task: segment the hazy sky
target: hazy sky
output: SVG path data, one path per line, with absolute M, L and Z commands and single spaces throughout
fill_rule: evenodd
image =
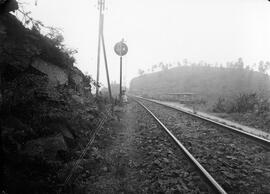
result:
M 107 55 L 111 80 L 115 80 L 119 83 L 119 57 L 114 53 L 113 48 L 114 44 L 124 38 L 129 48 L 128 54 L 123 58 L 124 76 L 124 82 L 127 84 L 134 77 L 138 75 L 138 68 L 145 69 L 160 62 L 171 62 L 182 61 L 185 57 L 190 61 L 197 62 L 201 60 L 211 63 L 224 63 L 227 61 L 236 61 L 238 57 L 242 57 L 245 63 L 250 65 L 261 60 L 266 60 L 270 61 L 270 2 L 266 0 L 106 0 L 104 32 Z M 76 56 L 77 62 L 76 66 L 84 72 L 88 72 L 96 79 L 97 44 L 98 28 L 98 19 L 97 0 L 37 0 L 37 7 L 34 0 L 23 0 L 29 3 L 25 7 L 32 12 L 33 17 L 42 21 L 45 25 L 49 25 L 62 28 L 66 44 L 70 47 L 77 49 L 79 53 Z M 106 81 L 103 58 L 101 64 L 101 80 L 106 86 Z

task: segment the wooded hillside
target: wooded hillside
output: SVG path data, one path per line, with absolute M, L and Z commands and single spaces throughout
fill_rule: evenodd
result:
M 251 70 L 242 68 L 226 68 L 222 67 L 200 66 L 181 66 L 149 74 L 139 76 L 135 78 L 131 81 L 130 88 L 130 92 L 138 92 L 143 93 L 149 95 L 158 95 L 166 93 L 179 92 L 192 92 L 200 94 L 203 97 L 210 97 L 211 99 L 215 99 L 221 96 L 230 96 L 245 92 L 258 92 L 266 94 L 269 94 L 270 86 L 270 78 L 268 75 Z
M 153 73 L 142 75 L 133 79 L 130 85 L 130 92 L 141 94 L 154 97 L 160 97 L 167 93 L 177 93 L 190 92 L 197 93 L 199 99 L 212 105 L 218 102 L 219 99 L 230 99 L 243 94 L 250 94 L 254 93 L 264 99 L 268 99 L 270 95 L 270 77 L 264 73 L 255 71 L 248 68 L 243 68 L 243 66 L 219 67 L 196 65 L 186 65 L 171 68 L 171 69 L 166 68 L 161 71 Z

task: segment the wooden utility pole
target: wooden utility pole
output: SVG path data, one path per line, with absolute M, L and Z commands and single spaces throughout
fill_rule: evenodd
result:
M 97 80 L 96 93 L 96 97 L 98 97 L 99 93 L 99 88 L 98 84 L 99 84 L 100 59 L 100 53 L 101 41 L 102 43 L 103 51 L 105 64 L 107 80 L 108 88 L 110 99 L 111 103 L 112 102 L 112 98 L 110 82 L 108 66 L 106 54 L 105 44 L 103 31 L 104 17 L 103 10 L 104 12 L 105 6 L 105 0 L 98 0 L 98 7 L 100 15 L 99 18 L 99 27 L 98 42 L 98 46 L 97 63 L 97 75 L 96 82 Z
M 96 80 L 97 84 L 96 89 L 96 96 L 98 96 L 99 88 L 99 78 L 100 62 L 100 35 L 102 32 L 102 24 L 101 20 L 102 16 L 102 4 L 100 0 L 99 0 L 98 4 L 99 8 L 98 8 L 100 12 L 99 21 L 99 26 L 98 41 L 98 47 L 97 62 L 97 75 Z
M 112 103 L 112 94 L 111 92 L 110 81 L 108 67 L 106 54 L 105 43 L 104 39 L 104 35 L 102 34 L 101 38 L 102 36 L 103 50 L 104 58 L 106 71 L 107 81 L 109 94 L 110 96 L 110 100 Z

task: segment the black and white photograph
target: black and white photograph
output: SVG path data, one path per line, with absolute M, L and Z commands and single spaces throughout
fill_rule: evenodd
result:
M 270 0 L 0 0 L 0 121 L 1 181 L 0 194 L 215 194 L 270 194 Z

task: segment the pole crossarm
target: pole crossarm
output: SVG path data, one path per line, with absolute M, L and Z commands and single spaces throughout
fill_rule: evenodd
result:
M 100 11 L 104 11 L 105 9 L 105 0 L 98 0 L 98 8 Z

